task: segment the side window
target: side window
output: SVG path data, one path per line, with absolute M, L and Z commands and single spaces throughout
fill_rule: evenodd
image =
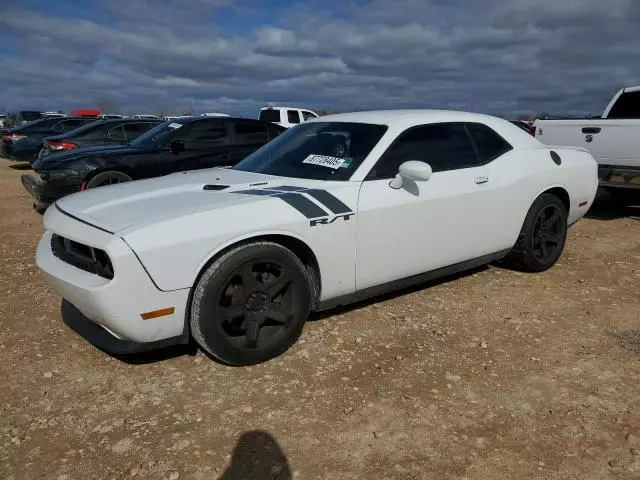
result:
M 239 145 L 262 144 L 267 142 L 268 140 L 267 128 L 265 126 L 248 122 L 239 122 L 234 124 L 235 136 L 235 144 Z
M 476 153 L 463 124 L 438 124 L 436 125 L 428 125 L 411 128 L 400 135 L 383 155 L 368 176 L 367 180 L 393 178 L 398 172 L 399 166 L 406 161 L 413 160 L 423 161 L 429 164 L 434 172 L 452 170 L 472 167 L 479 165 Z
M 109 139 L 116 141 L 125 141 L 126 137 L 123 129 L 121 125 L 118 126 L 113 128 L 109 130 L 108 135 Z
M 200 122 L 191 126 L 186 132 L 175 139 L 184 141 L 186 149 L 201 149 L 225 145 L 229 144 L 226 122 Z
M 609 113 L 607 118 L 616 119 L 636 119 L 640 118 L 640 91 L 628 92 L 621 95 L 615 103 Z
M 259 116 L 259 120 L 269 122 L 277 123 L 281 122 L 281 110 L 277 109 L 278 110 L 270 109 L 261 109 Z
M 293 123 L 295 124 L 300 123 L 300 117 L 298 111 L 294 110 L 287 110 L 287 115 L 288 121 L 289 123 Z
M 57 132 L 68 132 L 80 127 L 90 122 L 91 121 L 86 121 L 82 119 L 72 119 L 68 120 L 64 120 L 60 122 L 54 126 L 53 130 Z
M 64 133 L 65 131 L 64 126 L 64 122 L 59 122 L 55 124 L 51 127 L 51 129 L 52 131 L 60 133 Z
M 150 122 L 142 122 L 138 123 L 132 123 L 126 124 L 122 126 L 126 140 L 130 141 L 136 138 L 150 129 L 154 124 Z
M 312 113 L 308 111 L 303 111 L 301 112 L 305 122 L 306 120 L 317 118 L 317 116 Z
M 481 124 L 471 123 L 467 125 L 467 129 L 478 152 L 478 156 L 481 163 L 488 163 L 514 148 L 509 143 L 493 130 L 487 126 Z

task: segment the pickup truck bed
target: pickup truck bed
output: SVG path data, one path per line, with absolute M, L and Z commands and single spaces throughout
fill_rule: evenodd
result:
M 640 86 L 620 90 L 609 104 L 601 118 L 581 119 L 540 119 L 534 123 L 535 138 L 548 145 L 556 145 L 582 147 L 586 148 L 598 160 L 600 185 L 608 190 L 626 194 L 635 189 L 640 193 Z

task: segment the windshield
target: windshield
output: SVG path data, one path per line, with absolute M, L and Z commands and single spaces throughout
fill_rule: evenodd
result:
M 314 122 L 301 124 L 286 131 L 236 165 L 233 169 L 277 176 L 322 180 L 348 180 L 387 130 L 387 126 L 361 123 L 329 122 Z
M 129 145 L 135 148 L 158 148 L 166 145 L 170 137 L 187 123 L 191 121 L 191 119 L 179 120 L 181 119 L 176 119 L 159 124 L 150 130 L 133 140 Z

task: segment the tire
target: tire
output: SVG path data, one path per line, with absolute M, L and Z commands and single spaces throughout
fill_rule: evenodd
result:
M 567 209 L 559 198 L 551 194 L 543 194 L 534 201 L 527 214 L 517 241 L 515 245 L 506 257 L 504 262 L 517 269 L 532 272 L 541 272 L 547 270 L 553 266 L 561 256 L 566 241 L 567 229 Z M 557 216 L 551 225 L 551 216 L 554 212 Z
M 97 174 L 88 180 L 85 188 L 88 189 L 104 186 L 132 181 L 131 177 L 124 173 L 119 171 L 106 171 Z
M 311 308 L 312 279 L 299 258 L 288 249 L 278 244 L 264 241 L 257 241 L 242 245 L 222 255 L 207 268 L 196 283 L 190 309 L 190 322 L 191 334 L 201 348 L 222 362 L 232 365 L 250 365 L 260 363 L 282 354 L 294 344 L 301 334 Z

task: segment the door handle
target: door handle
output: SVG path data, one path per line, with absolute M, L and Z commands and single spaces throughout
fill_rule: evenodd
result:
M 585 134 L 596 134 L 600 133 L 602 129 L 598 127 L 584 127 L 586 128 L 582 128 L 582 133 Z
M 476 177 L 474 180 L 476 184 L 485 184 L 489 182 L 489 177 L 485 176 L 478 176 L 480 177 Z

